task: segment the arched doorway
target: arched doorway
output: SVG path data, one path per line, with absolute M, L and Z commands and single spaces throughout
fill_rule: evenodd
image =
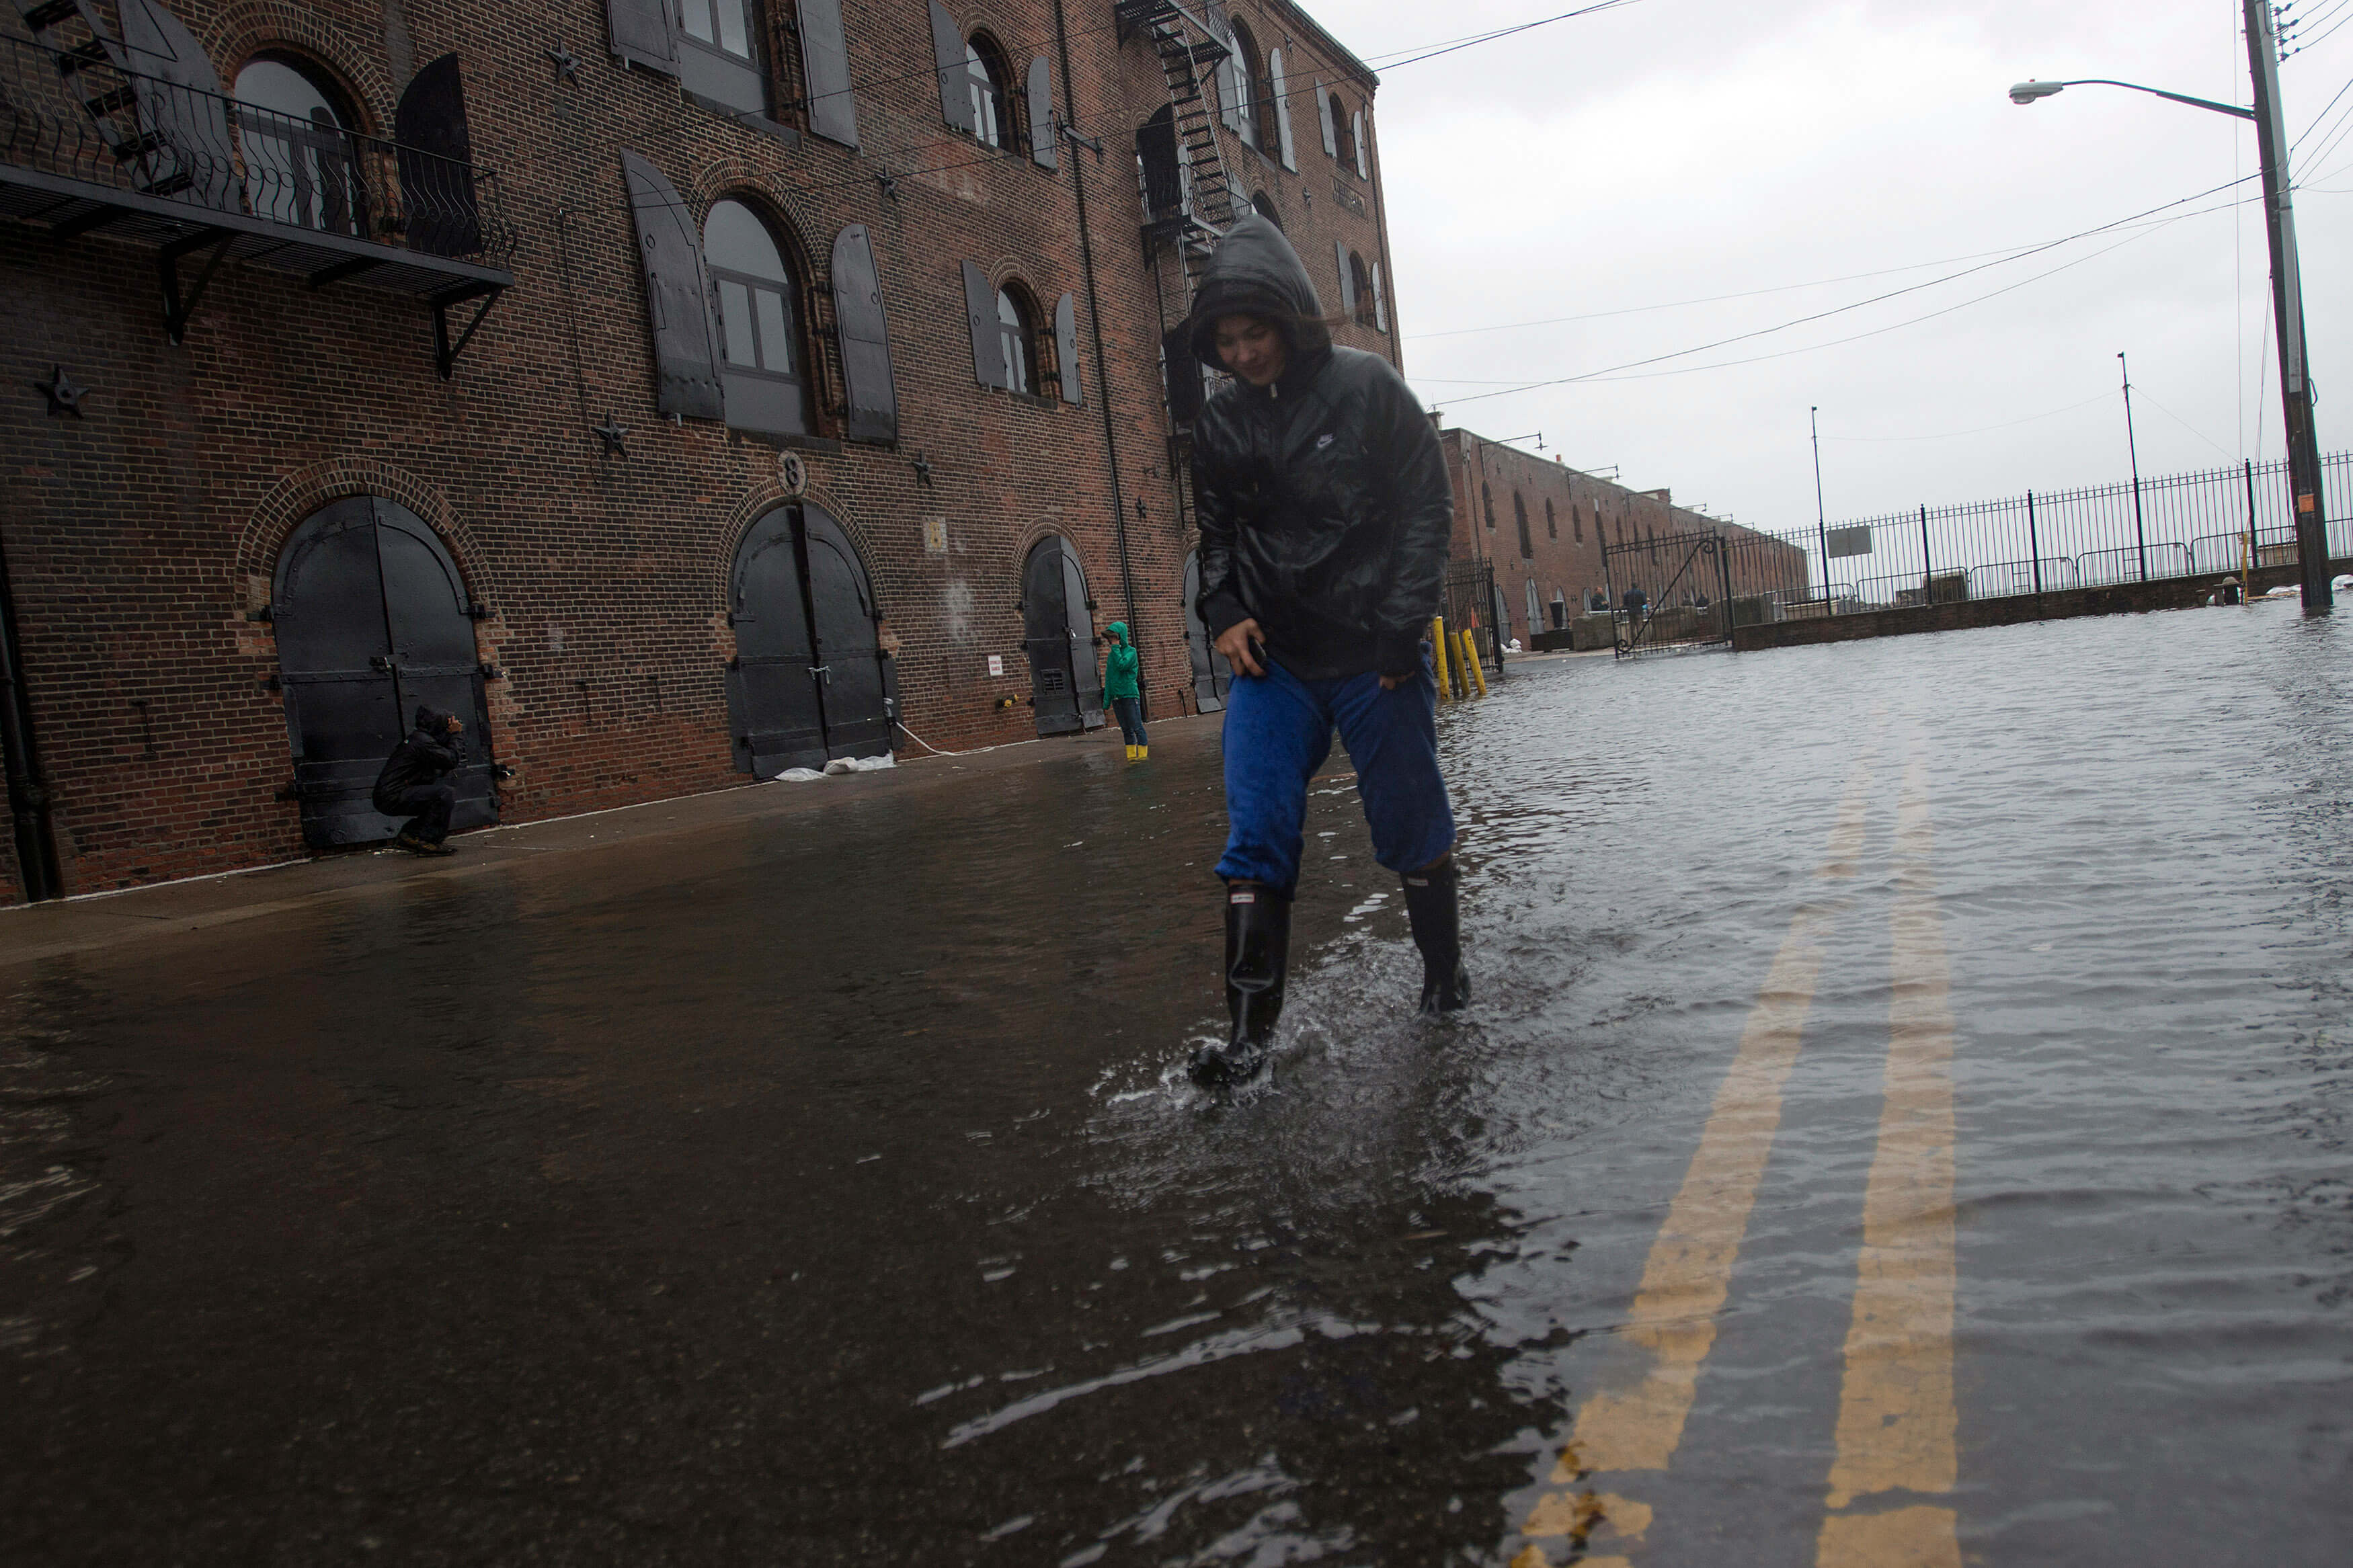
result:
M 1025 563 L 1022 605 L 1038 733 L 1041 735 L 1078 732 L 1104 723 L 1099 667 L 1095 656 L 1092 603 L 1076 554 L 1067 540 L 1054 535 L 1035 545 Z
M 451 776 L 459 795 L 452 826 L 462 830 L 499 820 L 482 669 L 476 647 L 471 605 L 455 563 L 430 526 L 404 506 L 383 498 L 357 497 L 335 501 L 300 524 L 280 552 L 271 605 L 305 841 L 317 847 L 388 839 L 401 824 L 376 813 L 369 798 L 381 766 L 411 727 L 415 709 L 426 705 L 453 712 L 464 722 L 466 763 Z
M 1187 553 L 1183 573 L 1183 599 L 1193 688 L 1198 710 L 1203 713 L 1221 710 L 1232 679 L 1232 671 L 1226 658 L 1215 649 L 1198 608 L 1200 583 L 1198 550 Z
M 731 574 L 729 615 L 738 650 L 728 669 L 727 692 L 736 768 L 766 778 L 795 766 L 821 767 L 828 758 L 884 755 L 891 750 L 891 676 L 877 640 L 878 611 L 863 565 L 838 521 L 817 505 L 797 504 L 774 509 L 753 523 L 738 548 Z

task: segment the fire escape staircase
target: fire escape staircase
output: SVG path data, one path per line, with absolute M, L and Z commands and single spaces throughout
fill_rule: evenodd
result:
M 505 218 L 495 174 L 487 169 L 361 134 L 286 119 L 182 79 L 210 79 L 209 65 L 167 77 L 141 68 L 164 64 L 110 31 L 91 0 L 16 0 L 28 38 L 0 35 L 0 216 L 43 224 L 58 239 L 97 231 L 158 248 L 166 332 L 176 344 L 216 270 L 228 259 L 302 275 L 313 289 L 346 282 L 423 297 L 434 310 L 437 367 L 444 379 L 500 294 L 515 280 L 505 266 L 519 238 Z M 293 150 L 278 165 L 251 161 L 254 135 Z M 474 319 L 453 337 L 450 307 L 480 300 Z M 181 261 L 201 255 L 198 275 L 183 285 Z
M 1115 14 L 1121 40 L 1140 37 L 1148 42 L 1161 63 L 1168 96 L 1175 169 L 1145 171 L 1145 245 L 1148 260 L 1168 245 L 1180 256 L 1187 280 L 1187 307 L 1202 268 L 1234 216 L 1232 191 L 1219 137 L 1218 114 L 1208 89 L 1208 79 L 1231 50 L 1209 26 L 1175 0 L 1116 0 Z

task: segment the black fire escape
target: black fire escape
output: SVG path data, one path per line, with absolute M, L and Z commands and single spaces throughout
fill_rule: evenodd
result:
M 111 33 L 90 0 L 18 0 L 29 37 L 0 37 L 0 215 L 45 225 L 58 237 L 100 232 L 158 249 L 164 330 L 176 343 L 219 268 L 228 259 L 303 277 L 313 289 L 343 283 L 423 298 L 434 313 L 437 368 L 444 378 L 513 274 L 504 268 L 517 239 L 504 215 L 495 174 L 466 160 L 274 112 L 226 97 L 192 38 L 134 43 Z M 453 332 L 452 307 L 476 301 L 472 318 Z
M 1144 38 L 1155 51 L 1163 69 L 1169 101 L 1137 133 L 1145 257 L 1157 272 L 1164 261 L 1174 258 L 1181 282 L 1174 299 L 1164 283 L 1161 287 L 1164 361 L 1172 425 L 1178 432 L 1187 427 L 1202 398 L 1201 371 L 1185 341 L 1184 321 L 1204 267 L 1235 216 L 1233 194 L 1218 132 L 1219 107 L 1211 101 L 1208 79 L 1232 51 L 1214 28 L 1176 0 L 1115 0 L 1115 16 L 1121 39 Z

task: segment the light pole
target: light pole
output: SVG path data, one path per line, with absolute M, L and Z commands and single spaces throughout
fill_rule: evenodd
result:
M 2140 582 L 2147 582 L 2146 539 L 2142 510 L 2141 489 L 2137 471 L 2137 445 L 2132 420 L 2128 364 L 2125 352 L 2117 353 L 2123 384 L 2124 408 L 2127 425 L 2128 451 L 2132 480 L 2132 490 Z
M 2307 612 L 2328 609 L 2332 601 L 2320 456 L 2313 422 L 2299 266 L 2286 163 L 2287 148 L 2278 89 L 2277 55 L 2268 0 L 2242 0 L 2254 104 L 2249 109 L 2107 79 L 2020 82 L 2009 90 L 2013 103 L 2031 104 L 2073 85 L 2113 85 L 2253 121 L 2257 132 L 2269 246 L 2287 456 L 2297 539 L 2303 605 Z
M 1825 613 L 1829 613 L 1831 598 L 1829 556 L 1827 547 L 1825 510 L 1823 505 L 1818 425 L 1818 405 L 1810 408 L 1810 431 L 1811 435 L 1818 506 L 1818 537 L 1823 566 L 1823 598 L 1825 605 Z

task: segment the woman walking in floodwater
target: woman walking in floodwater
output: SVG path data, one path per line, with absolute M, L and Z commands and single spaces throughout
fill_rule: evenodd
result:
M 1105 700 L 1110 702 L 1126 744 L 1126 760 L 1132 763 L 1148 757 L 1148 740 L 1141 717 L 1139 656 L 1129 641 L 1125 623 L 1113 620 L 1105 627 L 1108 641 L 1101 685 Z
M 1452 519 L 1451 498 L 1435 431 L 1405 382 L 1385 358 L 1333 345 L 1308 273 L 1281 231 L 1254 216 L 1232 226 L 1206 270 L 1189 321 L 1192 351 L 1201 362 L 1222 363 L 1237 379 L 1210 396 L 1195 423 L 1193 474 L 1201 533 L 1198 613 L 1236 674 L 1223 723 L 1229 843 L 1215 870 L 1227 883 L 1225 969 L 1230 1041 L 1196 1051 L 1191 1071 L 1205 1083 L 1240 1083 L 1261 1069 L 1282 1003 L 1291 910 L 1299 875 L 1307 782 L 1325 758 L 1335 725 L 1354 764 L 1378 862 L 1401 875 L 1412 933 L 1424 959 L 1423 1010 L 1451 1012 L 1469 1000 L 1458 935 L 1453 818 L 1435 752 L 1435 683 L 1424 638 L 1440 603 Z

